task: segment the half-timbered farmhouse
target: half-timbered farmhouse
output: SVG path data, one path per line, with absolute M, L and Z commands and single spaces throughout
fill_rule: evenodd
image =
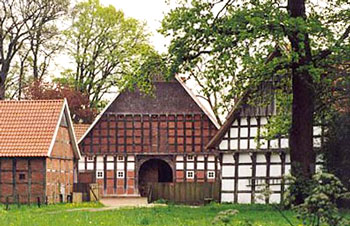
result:
M 248 105 L 245 96 L 238 102 L 229 114 L 225 123 L 206 147 L 210 150 L 217 150 L 220 152 L 222 169 L 221 186 L 221 202 L 248 203 L 279 203 L 283 198 L 283 193 L 286 187 L 283 177 L 290 172 L 291 166 L 289 151 L 289 142 L 287 136 L 282 136 L 272 140 L 267 140 L 264 136 L 266 129 L 264 126 L 268 123 L 269 117 L 276 113 L 274 103 L 265 107 L 253 107 Z M 314 127 L 314 147 L 320 147 L 323 141 L 322 139 L 324 131 L 319 127 Z M 271 194 L 267 197 L 263 195 L 268 190 Z
M 96 119 L 79 141 L 79 145 L 83 156 L 79 163 L 79 183 L 86 183 L 97 182 L 100 186 L 103 195 L 130 196 L 145 196 L 147 192 L 146 184 L 150 182 L 208 182 L 217 180 L 219 176 L 219 158 L 214 152 L 206 151 L 205 147 L 217 131 L 218 126 L 213 118 L 179 78 L 169 82 L 158 81 L 154 83 L 154 92 L 152 96 L 145 95 L 137 91 L 123 91 L 113 100 L 109 104 Z
M 78 147 L 76 142 L 68 107 L 66 100 L 38 100 L 36 101 L 0 101 L 0 202 L 10 202 L 30 203 L 37 202 L 39 197 L 40 202 L 47 202 L 52 203 L 66 200 L 67 196 L 73 192 L 73 183 L 77 181 L 77 166 L 80 155 Z

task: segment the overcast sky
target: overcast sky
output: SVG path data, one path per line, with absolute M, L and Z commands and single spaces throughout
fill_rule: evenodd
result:
M 106 5 L 113 5 L 116 9 L 120 9 L 124 12 L 127 17 L 132 17 L 139 20 L 147 23 L 148 32 L 149 30 L 153 34 L 150 40 L 156 49 L 160 52 L 165 52 L 166 50 L 165 45 L 170 42 L 164 38 L 161 34 L 157 33 L 157 29 L 159 29 L 161 25 L 161 21 L 166 13 L 174 6 L 175 2 L 176 1 L 172 1 L 172 5 L 168 5 L 165 1 L 167 0 L 100 0 L 101 4 Z

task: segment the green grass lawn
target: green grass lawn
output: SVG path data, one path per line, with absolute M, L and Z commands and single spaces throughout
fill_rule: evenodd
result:
M 0 206 L 0 225 L 12 226 L 67 226 L 71 225 L 78 226 L 97 226 L 110 225 L 133 226 L 147 225 L 158 226 L 200 226 L 213 225 L 212 221 L 219 212 L 230 209 L 235 209 L 240 212 L 236 215 L 231 217 L 230 225 L 241 226 L 246 226 L 245 221 L 250 221 L 255 226 L 288 226 L 289 224 L 283 219 L 281 215 L 270 206 L 258 205 L 240 205 L 214 204 L 206 206 L 193 208 L 186 206 L 179 206 L 173 205 L 148 208 L 121 209 L 115 210 L 96 212 L 89 212 L 80 210 L 71 212 L 67 212 L 68 209 L 94 207 L 98 208 L 102 206 L 97 203 L 86 203 L 82 204 L 66 204 L 43 206 L 42 208 L 22 206 L 19 210 L 16 206 L 12 206 L 9 211 L 4 211 L 4 206 Z M 293 211 L 282 212 L 298 226 L 298 222 Z

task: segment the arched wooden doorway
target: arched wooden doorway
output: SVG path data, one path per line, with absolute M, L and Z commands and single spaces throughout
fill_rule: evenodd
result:
M 167 182 L 173 182 L 173 173 L 171 168 L 167 162 L 163 160 L 159 159 L 150 159 L 142 164 L 139 171 L 139 179 L 138 183 L 140 195 L 144 197 L 147 196 L 148 192 L 148 183 Z

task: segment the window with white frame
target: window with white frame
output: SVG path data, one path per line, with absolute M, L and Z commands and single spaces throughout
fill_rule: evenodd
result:
M 215 171 L 208 171 L 207 174 L 207 178 L 210 179 L 215 179 Z
M 187 161 L 194 161 L 194 156 L 192 155 L 187 155 Z
M 117 171 L 117 178 L 124 178 L 124 171 Z
M 124 161 L 124 156 L 117 156 L 117 161 Z
M 102 171 L 96 171 L 96 178 L 99 179 L 104 178 L 104 172 Z
M 186 178 L 189 179 L 193 179 L 194 177 L 194 171 L 186 171 Z
M 94 161 L 94 157 L 92 156 L 87 156 L 87 161 L 90 162 Z

